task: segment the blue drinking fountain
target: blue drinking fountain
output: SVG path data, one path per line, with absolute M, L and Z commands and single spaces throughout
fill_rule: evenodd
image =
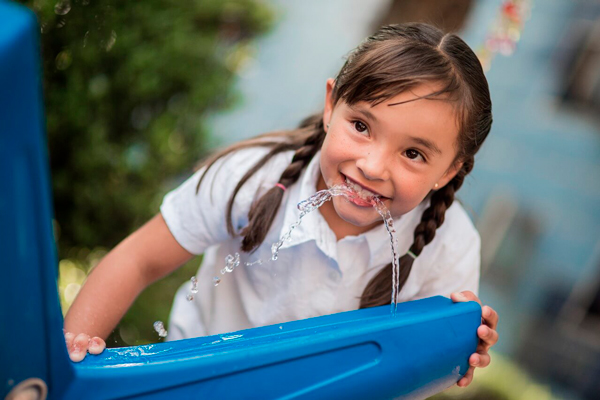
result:
M 57 286 L 57 259 L 52 228 L 52 204 L 42 96 L 39 38 L 39 28 L 34 14 L 22 6 L 0 0 L 0 249 L 3 277 L 0 281 L 0 398 L 11 399 L 276 399 L 308 398 L 331 399 L 423 399 L 453 385 L 468 370 L 468 358 L 478 346 L 476 330 L 481 320 L 481 308 L 476 302 L 456 303 L 439 296 L 398 305 L 396 317 L 391 315 L 389 306 L 364 309 L 219 335 L 148 345 L 109 349 L 97 356 L 88 356 L 82 363 L 71 363 L 65 347 Z

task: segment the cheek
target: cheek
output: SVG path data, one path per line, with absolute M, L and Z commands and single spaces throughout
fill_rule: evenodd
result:
M 431 188 L 428 182 L 416 176 L 412 176 L 408 173 L 406 173 L 403 179 L 397 179 L 395 185 L 396 188 L 401 188 L 396 190 L 393 208 L 396 214 L 403 214 L 409 212 L 420 204 L 430 191 Z
M 348 149 L 349 147 L 347 141 L 342 138 L 339 134 L 337 135 L 333 132 L 332 132 L 327 134 L 327 135 L 321 149 L 322 164 L 325 164 L 332 168 L 336 168 L 338 164 L 349 158 L 349 154 Z
M 339 131 L 331 131 L 326 137 L 322 148 L 326 149 L 328 155 L 333 160 L 345 160 L 354 159 L 358 156 L 365 150 L 363 146 L 358 144 L 358 143 L 350 138 L 346 132 L 341 131 L 341 127 Z

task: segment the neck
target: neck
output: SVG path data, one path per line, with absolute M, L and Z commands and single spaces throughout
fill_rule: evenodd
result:
M 332 201 L 326 201 L 319 209 L 319 211 L 327 223 L 330 228 L 334 233 L 338 241 L 347 236 L 355 236 L 368 231 L 381 224 L 381 222 L 377 222 L 371 225 L 362 227 L 354 225 L 340 218 L 335 209 Z M 319 174 L 319 178 L 317 182 L 317 191 L 328 189 L 321 174 Z

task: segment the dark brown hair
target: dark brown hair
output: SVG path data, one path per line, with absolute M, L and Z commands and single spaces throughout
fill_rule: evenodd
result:
M 416 256 L 420 255 L 424 247 L 434 239 L 437 228 L 443 224 L 445 212 L 454 201 L 455 192 L 462 186 L 465 176 L 471 172 L 474 164 L 474 157 L 490 130 L 492 122 L 491 103 L 487 81 L 479 61 L 467 44 L 454 34 L 446 34 L 432 26 L 420 23 L 384 26 L 358 46 L 349 56 L 336 78 L 332 94 L 333 106 L 341 100 L 350 105 L 363 101 L 376 105 L 422 83 L 428 82 L 441 83 L 442 89 L 423 98 L 453 102 L 456 113 L 459 129 L 456 163 L 462 162 L 462 168 L 448 184 L 430 194 L 430 205 L 424 212 L 414 232 L 414 241 L 409 250 Z M 292 161 L 280 176 L 279 183 L 287 187 L 295 183 L 303 170 L 322 146 L 326 133 L 323 126 L 322 113 L 306 118 L 296 130 L 269 133 L 234 145 L 216 154 L 204 163 L 208 170 L 220 157 L 243 148 L 260 146 L 270 148 L 269 152 L 244 175 L 235 188 L 227 204 L 227 229 L 232 236 L 236 234 L 233 227 L 231 213 L 235 197 L 245 182 L 273 156 L 282 152 L 295 150 Z M 253 203 L 249 212 L 249 223 L 241 232 L 243 239 L 241 249 L 246 252 L 254 251 L 264 240 L 282 201 L 283 191 L 277 187 L 273 187 Z M 371 279 L 364 290 L 360 303 L 361 308 L 387 304 L 391 301 L 392 264 L 390 263 Z M 410 273 L 414 259 L 409 254 L 400 257 L 400 289 L 404 285 Z M 205 175 L 201 175 L 198 190 Z

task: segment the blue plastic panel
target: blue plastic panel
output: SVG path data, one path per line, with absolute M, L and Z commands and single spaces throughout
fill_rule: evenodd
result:
M 0 399 L 21 381 L 30 377 L 39 377 L 58 391 L 62 390 L 61 384 L 73 374 L 64 350 L 64 340 L 61 336 L 62 322 L 56 286 L 57 267 L 53 235 L 48 161 L 41 93 L 39 50 L 39 28 L 34 13 L 13 3 L 0 0 L 0 248 L 2 277 L 0 284 Z M 61 377 L 55 375 L 60 370 Z
M 468 368 L 468 358 L 478 345 L 476 330 L 481 320 L 480 306 L 475 302 L 454 304 L 443 296 L 399 304 L 396 317 L 390 314 L 389 306 L 354 311 L 220 335 L 151 345 L 109 350 L 98 356 L 89 356 L 75 368 L 77 378 L 67 392 L 65 399 L 89 398 L 100 399 L 123 397 L 140 399 L 181 398 L 249 399 L 326 398 L 363 399 L 424 398 L 453 385 Z
M 4 398 L 13 387 L 27 378 L 36 377 L 48 383 L 50 399 L 134 399 L 194 398 L 243 399 L 336 398 L 353 399 L 424 398 L 454 384 L 468 368 L 467 359 L 477 346 L 476 330 L 482 319 L 478 303 L 452 303 L 449 299 L 438 297 L 401 304 L 395 317 L 390 315 L 388 306 L 355 311 L 221 335 L 153 345 L 107 350 L 99 356 L 89 356 L 79 365 L 70 362 L 65 348 L 56 280 L 57 266 L 52 228 L 51 195 L 41 93 L 38 27 L 33 14 L 22 7 L 0 0 L 0 181 L 0 249 L 3 278 L 0 282 L 0 344 L 0 398 Z

